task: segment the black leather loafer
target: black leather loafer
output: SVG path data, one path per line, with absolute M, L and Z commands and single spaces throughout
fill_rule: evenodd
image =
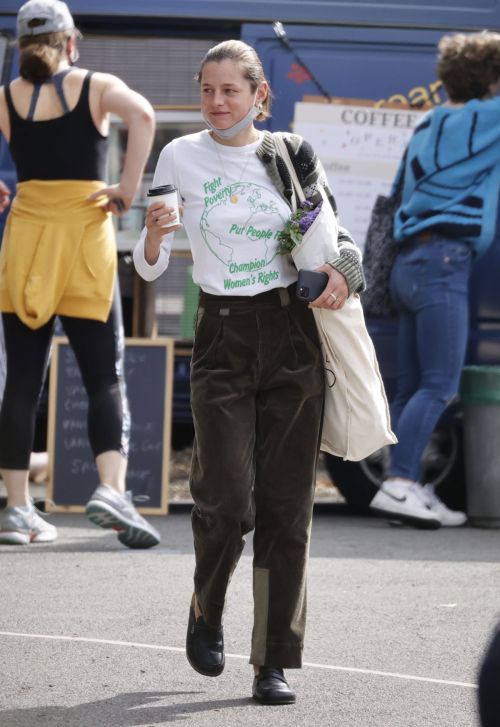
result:
M 296 699 L 295 692 L 290 688 L 284 675 L 283 669 L 267 666 L 262 666 L 258 674 L 254 679 L 252 693 L 255 700 L 264 705 L 282 705 L 295 703 Z
M 220 675 L 224 669 L 225 663 L 223 635 L 223 630 L 221 626 L 215 629 L 208 626 L 204 621 L 202 615 L 196 620 L 193 606 L 190 607 L 188 626 L 186 641 L 186 655 L 191 666 L 201 675 L 214 677 Z

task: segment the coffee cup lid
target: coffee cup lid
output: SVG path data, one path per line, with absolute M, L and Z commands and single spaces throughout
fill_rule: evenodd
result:
M 147 196 L 152 197 L 166 194 L 171 193 L 177 191 L 177 189 L 174 185 L 165 185 L 152 188 L 148 190 Z

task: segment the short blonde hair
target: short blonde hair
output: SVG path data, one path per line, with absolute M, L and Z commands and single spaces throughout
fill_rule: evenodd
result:
M 437 66 L 438 76 L 443 83 L 449 99 L 453 102 L 466 102 L 474 98 L 482 99 L 490 93 L 490 86 L 500 80 L 500 34 L 486 31 L 468 34 L 456 34 L 444 36 L 438 43 L 438 62 Z
M 242 70 L 244 78 L 249 81 L 252 89 L 255 92 L 262 82 L 267 82 L 269 87 L 267 96 L 261 104 L 260 112 L 256 119 L 258 121 L 263 121 L 271 115 L 271 103 L 272 99 L 270 86 L 265 76 L 261 60 L 254 48 L 239 40 L 228 40 L 220 43 L 209 50 L 201 62 L 199 71 L 195 78 L 200 83 L 202 79 L 203 67 L 210 62 L 214 62 L 219 63 L 225 60 L 231 60 L 238 64 Z

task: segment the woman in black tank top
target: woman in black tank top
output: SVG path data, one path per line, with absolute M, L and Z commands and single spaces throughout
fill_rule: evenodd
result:
M 34 121 L 34 115 L 41 85 L 35 85 L 29 112 L 26 119 L 19 115 L 13 102 L 10 84 L 5 87 L 5 98 L 8 110 L 11 131 L 9 144 L 11 153 L 16 165 L 18 181 L 23 182 L 31 179 L 52 180 L 74 179 L 87 180 L 105 180 L 108 137 L 103 135 L 96 127 L 91 115 L 89 103 L 89 93 L 92 74 L 89 70 L 84 78 L 77 104 L 70 110 L 67 103 L 63 88 L 63 81 L 71 72 L 72 68 L 65 68 L 47 79 L 46 84 L 53 84 L 65 113 L 60 116 L 42 121 Z
M 109 213 L 117 214 L 129 209 L 141 179 L 154 134 L 154 114 L 149 102 L 112 75 L 88 72 L 73 66 L 77 56 L 77 31 L 67 6 L 59 0 L 30 0 L 19 9 L 17 21 L 21 76 L 0 91 L 0 129 L 9 143 L 19 182 L 7 221 L 0 260 L 0 298 L 7 358 L 7 376 L 0 418 L 0 471 L 8 491 L 8 505 L 0 522 L 0 543 L 25 544 L 56 539 L 58 532 L 35 513 L 28 491 L 28 470 L 38 396 L 45 376 L 56 314 L 60 318 L 78 362 L 89 399 L 88 432 L 100 479 L 86 509 L 93 523 L 118 530 L 119 540 L 128 547 L 151 547 L 159 542 L 159 534 L 135 511 L 130 494 L 125 493 L 130 420 L 122 371 L 123 339 L 119 290 L 115 279 L 116 253 Z M 128 128 L 129 139 L 120 183 L 108 187 L 105 183 L 108 122 L 111 113 L 118 115 Z M 22 274 L 23 254 L 38 275 Z M 93 249 L 92 275 L 85 277 L 84 264 Z M 21 302 L 32 297 L 35 312 Z

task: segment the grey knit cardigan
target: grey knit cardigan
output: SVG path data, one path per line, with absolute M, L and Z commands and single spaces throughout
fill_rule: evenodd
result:
M 323 186 L 334 212 L 338 218 L 337 206 L 332 191 L 329 186 L 322 164 L 310 144 L 298 135 L 286 133 L 282 135 L 305 196 L 314 203 L 321 201 L 321 196 L 318 190 L 319 185 Z M 339 226 L 338 242 L 340 251 L 340 258 L 331 262 L 331 265 L 345 277 L 350 293 L 361 292 L 365 287 L 361 258 L 361 252 L 346 229 Z M 256 150 L 256 154 L 264 165 L 275 187 L 290 206 L 293 193 L 293 187 L 289 172 L 284 161 L 278 154 L 272 133 L 265 130 L 262 142 Z

